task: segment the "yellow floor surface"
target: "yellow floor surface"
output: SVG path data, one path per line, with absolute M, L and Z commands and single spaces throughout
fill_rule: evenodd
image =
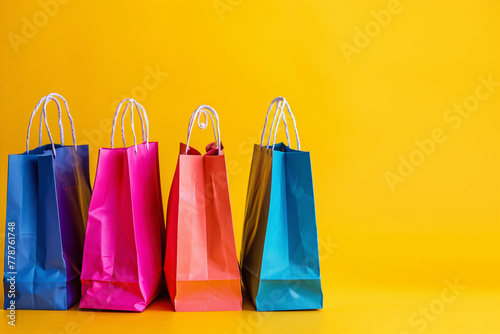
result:
M 500 289 L 482 289 L 469 286 L 459 286 L 457 291 L 452 291 L 444 281 L 442 286 L 408 289 L 402 288 L 376 287 L 334 286 L 325 288 L 325 304 L 323 310 L 313 311 L 278 312 L 256 312 L 249 300 L 245 298 L 244 311 L 222 312 L 196 312 L 188 313 L 174 312 L 167 294 L 163 294 L 152 303 L 143 313 L 100 311 L 81 311 L 76 305 L 67 311 L 17 311 L 15 333 L 22 333 L 163 333 L 319 333 L 382 333 L 386 334 L 441 333 L 453 333 L 496 334 L 500 333 Z M 7 317 L 3 317 L 1 328 L 2 333 L 14 333 L 7 323 Z M 451 285 L 456 283 L 450 280 Z

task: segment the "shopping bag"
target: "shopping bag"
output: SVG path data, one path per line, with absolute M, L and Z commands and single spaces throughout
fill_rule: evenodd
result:
M 180 144 L 180 152 L 169 196 L 167 214 L 167 244 L 164 269 L 169 293 L 176 311 L 207 311 L 242 310 L 241 285 L 234 236 L 224 151 L 221 143 L 218 116 L 215 110 L 208 106 L 202 104 L 192 115 L 188 128 L 188 136 L 186 145 Z M 197 118 L 199 128 L 205 128 L 208 123 L 207 111 L 211 119 L 216 140 L 207 146 L 204 156 L 189 145 L 191 132 Z M 200 123 L 201 114 L 205 116 L 206 123 Z
M 149 142 L 149 122 L 144 107 L 132 99 L 125 99 L 119 104 L 114 117 L 111 138 L 111 148 L 100 148 L 94 190 L 90 204 L 83 259 L 82 276 L 82 297 L 79 308 L 87 308 L 132 311 L 142 311 L 153 301 L 163 288 L 162 270 L 164 249 L 165 231 L 159 171 L 158 142 Z M 124 102 L 126 106 L 122 114 L 122 135 L 124 148 L 114 148 L 113 138 L 118 115 Z M 124 119 L 129 107 L 131 111 L 131 120 L 134 145 L 125 148 Z M 141 121 L 143 133 L 143 144 L 137 144 L 134 128 L 134 106 L 138 111 Z
M 317 309 L 322 308 L 322 296 L 318 249 L 318 243 L 310 153 L 301 150 L 295 119 L 286 100 L 280 97 L 273 100 L 267 114 L 260 145 L 254 146 L 246 203 L 242 245 L 240 263 L 243 281 L 258 311 Z M 297 139 L 297 151 L 282 143 L 275 144 L 279 121 L 284 115 L 285 105 L 293 121 Z M 263 142 L 269 113 L 276 102 L 276 112 L 272 123 L 267 146 Z M 274 127 L 274 141 L 270 142 Z
M 28 128 L 27 148 L 25 154 L 9 154 L 4 267 L 4 308 L 11 309 L 65 310 L 72 306 L 80 297 L 80 276 L 86 220 L 91 193 L 88 168 L 88 145 L 76 145 L 74 125 L 66 100 L 60 94 L 52 93 L 40 99 L 31 116 Z M 29 136 L 33 117 L 43 102 L 40 131 L 43 117 L 51 144 L 41 146 L 41 131 L 39 136 L 40 147 L 30 150 L 29 145 Z M 58 107 L 61 144 L 54 144 L 47 121 L 46 107 L 49 101 L 55 101 Z M 65 146 L 60 104 L 58 98 L 63 101 L 71 124 L 73 146 Z

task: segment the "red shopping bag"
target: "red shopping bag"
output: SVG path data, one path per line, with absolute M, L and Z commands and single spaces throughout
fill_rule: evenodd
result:
M 237 259 L 224 153 L 221 143 L 217 112 L 208 106 L 202 105 L 193 114 L 189 123 L 187 145 L 181 144 L 179 157 L 169 196 L 167 216 L 167 242 L 164 269 L 169 293 L 176 311 L 202 311 L 241 310 L 242 304 L 240 276 Z M 189 146 L 191 131 L 197 117 L 200 128 L 205 128 L 208 122 L 207 110 L 212 121 L 216 142 L 208 145 L 204 155 Z M 206 123 L 200 123 L 201 114 L 205 115 Z M 212 115 L 217 122 L 215 125 Z

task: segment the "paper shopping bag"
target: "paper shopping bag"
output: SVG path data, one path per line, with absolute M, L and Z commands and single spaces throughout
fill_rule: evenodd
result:
M 217 112 L 208 106 L 202 105 L 193 114 L 189 123 L 187 145 L 181 144 L 177 165 L 169 196 L 167 215 L 167 241 L 164 270 L 169 293 L 176 311 L 207 311 L 242 310 L 241 286 L 235 244 L 224 152 L 221 143 Z M 198 125 L 204 129 L 208 123 L 207 110 L 212 120 L 216 142 L 208 145 L 204 155 L 189 146 L 191 131 L 196 119 L 204 114 L 207 122 L 203 126 L 198 118 Z M 217 128 L 216 132 L 213 117 L 215 117 Z
M 322 293 L 318 249 L 318 242 L 310 154 L 300 150 L 300 143 L 294 117 L 286 100 L 280 97 L 272 101 L 268 114 L 276 102 L 276 110 L 266 147 L 263 142 L 268 116 L 266 118 L 261 144 L 254 146 L 246 203 L 245 216 L 240 264 L 244 283 L 258 311 L 318 309 L 322 308 L 323 297 Z M 285 105 L 292 118 L 297 137 L 297 151 L 281 143 L 275 144 L 279 120 L 284 117 L 283 109 Z M 272 147 L 270 143 L 273 127 L 275 128 Z
M 145 109 L 133 99 L 126 99 L 120 103 L 114 116 L 111 148 L 100 148 L 93 195 L 90 204 L 83 258 L 81 308 L 87 308 L 132 311 L 143 311 L 163 289 L 162 265 L 163 261 L 165 231 L 159 171 L 158 143 L 149 141 L 149 123 Z M 126 146 L 123 128 L 123 120 L 130 106 L 132 127 L 134 138 L 134 146 L 121 148 L 113 148 L 113 136 L 117 118 L 123 103 L 127 103 L 122 115 L 122 133 L 124 146 Z M 139 113 L 143 131 L 143 143 L 137 145 L 133 122 L 134 106 Z
M 25 153 L 9 155 L 4 269 L 4 308 L 11 309 L 66 310 L 80 298 L 80 276 L 86 220 L 91 193 L 89 177 L 88 145 L 76 145 L 74 126 L 66 100 L 60 94 L 52 93 L 40 100 L 32 113 L 28 128 L 27 148 Z M 42 147 L 40 131 L 40 147 L 29 150 L 29 135 L 33 117 L 43 102 L 43 107 L 40 122 L 44 119 L 51 143 Z M 55 101 L 58 108 L 61 145 L 54 144 L 47 122 L 46 106 L 49 101 Z M 73 139 L 73 146 L 65 146 L 60 104 L 58 98 L 64 102 L 70 120 Z

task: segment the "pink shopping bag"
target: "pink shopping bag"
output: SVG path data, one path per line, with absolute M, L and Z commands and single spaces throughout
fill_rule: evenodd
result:
M 163 289 L 162 265 L 164 260 L 165 238 L 165 230 L 159 172 L 158 143 L 149 141 L 149 125 L 146 112 L 142 105 L 131 99 L 125 99 L 120 103 L 114 116 L 111 144 L 111 148 L 100 148 L 94 190 L 90 204 L 83 259 L 81 308 L 88 308 L 133 311 L 143 311 Z M 134 106 L 137 110 L 141 119 L 143 134 L 143 144 L 137 144 L 134 131 L 134 146 L 121 148 L 113 148 L 113 136 L 118 115 L 123 103 L 127 103 L 122 115 L 122 136 L 125 147 L 123 124 L 125 116 L 130 106 L 132 129 L 134 129 L 133 120 Z

